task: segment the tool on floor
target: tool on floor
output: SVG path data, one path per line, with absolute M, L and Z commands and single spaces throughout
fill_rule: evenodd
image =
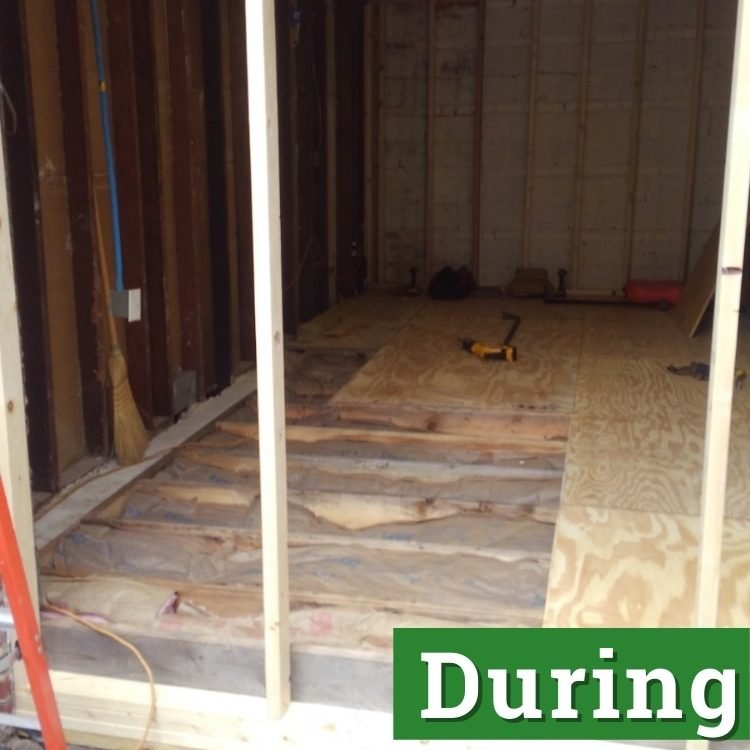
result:
M 513 323 L 503 342 L 500 346 L 483 343 L 470 338 L 458 340 L 464 350 L 483 360 L 488 359 L 504 361 L 516 361 L 518 357 L 517 348 L 510 344 L 520 324 L 521 320 L 520 316 L 507 312 L 503 312 L 502 317 L 505 320 L 512 320 Z
M 28 721 L 14 714 L 0 714 L 0 724 L 41 729 L 46 750 L 66 750 L 67 746 L 49 673 L 47 661 L 43 651 L 41 637 L 13 525 L 3 484 L 0 479 L 0 575 L 9 608 L 0 609 L 0 628 L 16 632 L 37 714 L 38 721 Z
M 667 370 L 673 374 L 692 377 L 696 379 L 705 381 L 709 379 L 710 371 L 710 365 L 706 363 L 694 361 L 688 365 L 679 367 L 674 365 L 668 365 Z M 747 378 L 747 372 L 740 368 L 736 368 L 734 375 L 734 386 L 736 390 L 742 389 Z

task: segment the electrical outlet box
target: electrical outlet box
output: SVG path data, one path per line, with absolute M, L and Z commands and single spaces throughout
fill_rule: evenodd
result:
M 133 322 L 141 320 L 141 289 L 129 289 L 127 290 L 112 290 L 110 295 L 111 299 L 111 309 L 112 313 L 115 317 L 124 318 L 129 322 Z

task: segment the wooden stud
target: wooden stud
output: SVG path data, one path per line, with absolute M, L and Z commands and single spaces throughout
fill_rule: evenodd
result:
M 240 353 L 243 360 L 250 361 L 255 359 L 252 242 L 252 213 L 248 208 L 251 202 L 249 135 L 247 118 L 248 102 L 247 72 L 245 54 L 245 29 L 244 0 L 230 0 L 229 5 L 232 122 L 235 181 L 234 187 L 237 218 L 237 251 L 239 275 L 240 335 Z
M 472 243 L 471 266 L 475 280 L 479 285 L 480 273 L 481 208 L 483 130 L 484 110 L 484 83 L 485 33 L 487 10 L 487 0 L 478 0 L 477 13 L 475 78 L 474 101 L 474 147 L 472 211 Z
M 696 159 L 701 103 L 702 81 L 705 32 L 706 0 L 697 0 L 696 22 L 692 87 L 685 188 L 683 200 L 682 223 L 680 245 L 680 250 L 683 255 L 682 267 L 683 275 L 683 280 L 687 280 L 690 263 L 689 250 L 693 200 L 694 196 L 696 175 Z
M 169 313 L 167 317 L 168 330 L 167 335 L 170 379 L 181 368 L 181 351 L 182 343 L 179 298 L 179 277 L 181 266 L 176 240 L 176 223 L 174 205 L 174 168 L 172 133 L 172 107 L 169 77 L 166 6 L 168 0 L 154 0 L 151 4 L 150 18 L 153 38 L 152 57 L 156 82 L 156 105 L 158 138 L 159 182 L 158 189 L 161 213 L 160 218 L 164 293 Z
M 275 19 L 273 0 L 246 0 L 248 88 L 254 94 L 249 99 L 250 138 L 252 166 L 256 334 L 260 457 L 263 467 L 261 474 L 266 692 L 270 716 L 278 718 L 283 715 L 290 701 L 289 566 L 287 547 L 287 525 L 284 372 L 281 265 L 281 215 Z
M 364 154 L 363 167 L 364 189 L 364 251 L 368 272 L 368 280 L 371 280 L 375 267 L 374 226 L 374 114 L 374 78 L 373 67 L 375 63 L 374 32 L 374 11 L 372 1 L 367 1 L 364 6 L 363 17 L 364 34 L 363 57 L 363 138 Z
M 435 125 L 436 107 L 435 103 L 436 81 L 436 50 L 437 0 L 429 0 L 428 20 L 427 81 L 426 145 L 425 190 L 425 246 L 424 250 L 425 266 L 425 277 L 428 281 L 432 276 L 434 241 L 434 206 L 435 172 L 434 158 L 435 152 Z
M 196 371 L 198 399 L 202 399 L 206 392 L 206 375 L 204 365 L 204 339 L 202 321 L 202 302 L 198 284 L 199 274 L 197 223 L 193 203 L 196 187 L 194 182 L 192 134 L 195 120 L 190 102 L 191 90 L 190 74 L 192 62 L 188 42 L 185 0 L 170 0 L 166 4 L 169 68 L 169 82 L 172 110 L 172 133 L 174 176 L 174 204 L 176 220 L 175 233 L 178 256 L 180 261 L 179 294 L 182 345 L 181 350 L 181 369 Z
M 646 38 L 648 19 L 649 0 L 639 0 L 636 51 L 634 65 L 634 79 L 632 95 L 628 168 L 627 209 L 626 220 L 625 267 L 627 278 L 631 276 L 634 248 L 634 235 L 640 148 L 640 136 L 642 105 L 642 96 L 645 60 Z
M 559 455 L 564 452 L 564 443 L 517 436 L 500 438 L 484 437 L 465 435 L 450 435 L 433 432 L 425 432 L 349 427 L 321 427 L 313 425 L 289 425 L 285 430 L 290 453 L 292 443 L 302 446 L 310 446 L 313 453 L 317 450 L 324 452 L 327 445 L 334 447 L 344 444 L 350 448 L 352 456 L 357 454 L 357 446 L 379 448 L 404 460 L 429 460 L 430 456 L 440 461 L 446 454 L 455 458 L 462 456 L 461 462 L 475 464 L 499 462 L 503 458 L 517 458 L 525 465 L 532 465 L 533 457 Z M 259 430 L 255 423 L 226 421 L 217 423 L 217 429 L 224 432 L 246 438 L 251 441 L 258 438 Z
M 337 101 L 336 56 L 336 21 L 335 0 L 325 0 L 325 57 L 326 127 L 326 227 L 328 274 L 328 306 L 335 304 L 337 296 L 337 250 L 338 246 L 337 231 Z
M 140 138 L 138 118 L 138 93 L 136 89 L 135 54 L 133 35 L 133 8 L 129 0 L 113 0 L 107 4 L 107 39 L 109 50 L 109 70 L 111 93 L 111 112 L 117 176 L 123 250 L 123 262 L 126 289 L 142 289 L 143 312 L 141 320 L 127 324 L 126 333 L 128 362 L 138 364 L 129 368 L 128 374 L 134 397 L 143 416 L 149 424 L 154 414 L 153 402 L 150 340 L 150 299 L 147 293 L 148 278 L 146 264 L 141 164 L 140 159 Z
M 10 213 L 0 214 L 0 221 L 13 221 L 14 241 L 13 248 L 19 324 L 23 341 L 33 342 L 24 353 L 24 386 L 27 394 L 28 438 L 32 477 L 35 489 L 52 492 L 58 489 L 59 473 L 46 288 L 45 260 L 41 224 L 37 158 L 32 96 L 25 71 L 29 62 L 18 0 L 4 4 L 3 21 L 0 25 L 0 75 L 6 92 L 14 104 L 16 116 L 16 129 L 5 134 L 9 147 L 6 152 L 4 177 L 8 186 L 7 197 Z
M 576 150 L 575 181 L 575 210 L 573 227 L 572 254 L 573 288 L 580 288 L 582 218 L 584 189 L 586 137 L 589 81 L 592 39 L 593 14 L 594 16 L 593 0 L 585 0 L 584 8 L 583 35 L 581 54 L 581 65 L 578 107 L 578 116 Z
M 11 238 L 10 213 L 6 176 L 5 150 L 0 143 L 0 472 L 14 526 L 34 609 L 38 610 L 37 578 L 26 422 L 26 412 L 21 353 L 21 345 Z
M 78 4 L 55 0 L 55 19 L 59 48 L 68 51 L 59 57 L 60 71 L 60 87 L 67 190 L 75 292 L 78 352 L 81 375 L 81 394 L 87 449 L 91 455 L 106 455 L 109 451 L 107 398 L 100 355 L 100 329 L 97 314 L 97 285 L 91 227 L 91 173 L 88 124 L 84 87 Z
M 701 500 L 702 506 L 700 549 L 697 573 L 695 627 L 717 627 L 722 543 L 735 365 L 750 180 L 750 140 L 747 136 L 747 123 L 750 119 L 750 2 L 739 0 L 725 167 L 711 356 L 711 377 L 709 382 Z
M 284 296 L 290 300 L 293 318 L 298 325 L 300 318 L 300 284 L 302 273 L 301 218 L 300 153 L 299 59 L 299 39 L 301 32 L 299 26 L 287 25 L 286 42 L 288 50 L 289 72 L 289 88 L 288 97 L 289 115 L 290 205 L 289 228 L 291 252 L 291 279 L 283 285 Z M 291 14 L 299 9 L 299 0 L 289 0 L 288 9 Z
M 529 64 L 528 121 L 527 140 L 526 177 L 524 207 L 522 265 L 527 268 L 531 262 L 531 228 L 533 209 L 533 198 L 535 178 L 535 148 L 538 78 L 539 43 L 541 8 L 541 0 L 532 0 L 532 19 Z
M 338 229 L 337 288 L 343 295 L 352 296 L 361 293 L 363 264 L 362 245 L 363 205 L 364 201 L 363 178 L 362 80 L 363 76 L 361 42 L 363 31 L 363 15 L 361 4 L 336 0 L 336 37 L 337 61 L 336 70 L 338 97 L 337 106 L 337 161 L 347 169 L 339 169 L 337 183 L 337 213 Z
M 220 389 L 229 386 L 232 374 L 230 267 L 229 251 L 228 200 L 226 185 L 226 151 L 223 92 L 225 84 L 222 66 L 222 47 L 220 2 L 205 3 L 201 3 L 201 24 L 204 84 L 203 89 L 204 103 L 204 121 L 206 137 L 206 174 L 208 182 L 208 209 L 213 310 L 214 353 L 216 366 L 216 384 Z
M 377 7 L 378 17 L 377 63 L 378 75 L 377 172 L 377 262 L 378 266 L 377 280 L 380 285 L 385 285 L 387 272 L 386 253 L 386 147 L 387 125 L 386 90 L 387 68 L 387 0 L 381 0 Z
M 162 168 L 160 156 L 159 122 L 157 107 L 158 101 L 155 56 L 155 44 L 152 21 L 153 5 L 149 0 L 133 0 L 131 14 L 136 21 L 132 24 L 135 95 L 137 100 L 138 138 L 140 162 L 145 272 L 148 307 L 150 354 L 153 405 L 155 414 L 172 416 L 172 396 L 167 301 L 162 223 L 162 200 L 160 191 Z
M 241 366 L 240 293 L 237 229 L 238 223 L 235 187 L 236 183 L 235 140 L 234 129 L 233 102 L 235 94 L 232 73 L 231 46 L 230 0 L 218 3 L 222 82 L 222 99 L 225 152 L 224 156 L 225 170 L 224 191 L 226 198 L 227 247 L 228 263 L 228 291 L 223 292 L 228 295 L 229 313 L 229 334 L 231 370 L 232 374 L 236 374 Z

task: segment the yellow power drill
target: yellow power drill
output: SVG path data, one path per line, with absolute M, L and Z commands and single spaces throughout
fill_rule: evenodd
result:
M 503 343 L 499 346 L 487 344 L 470 338 L 458 340 L 464 350 L 483 360 L 487 359 L 511 362 L 517 360 L 518 356 L 517 348 L 510 343 L 520 324 L 521 317 L 504 311 L 502 316 L 504 320 L 512 320 L 513 324 Z

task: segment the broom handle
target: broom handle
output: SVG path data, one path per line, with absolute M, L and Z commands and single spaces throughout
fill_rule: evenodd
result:
M 100 113 L 107 168 L 107 175 L 111 208 L 114 247 L 115 269 L 115 289 L 124 290 L 123 257 L 119 210 L 119 204 L 116 173 L 116 166 L 110 120 L 109 102 L 106 75 L 106 67 L 99 15 L 98 0 L 90 0 L 90 6 L 95 47 L 95 53 L 99 90 L 99 97 Z
M 112 348 L 119 348 L 117 332 L 115 321 L 112 312 L 107 268 L 100 217 L 96 197 L 96 191 L 92 190 L 96 232 L 97 242 L 96 242 L 103 288 L 107 312 Z

